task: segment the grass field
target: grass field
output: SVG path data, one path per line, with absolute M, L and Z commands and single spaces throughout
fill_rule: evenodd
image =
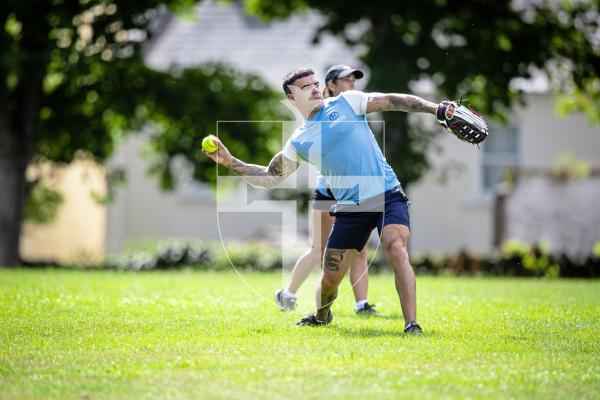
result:
M 161 398 L 252 399 L 338 398 L 357 399 L 441 398 L 600 399 L 600 281 L 441 278 L 418 277 L 419 320 L 426 333 L 420 337 L 404 337 L 391 275 L 371 276 L 369 297 L 379 305 L 380 317 L 357 317 L 352 311 L 352 296 L 343 296 L 334 306 L 335 320 L 329 327 L 295 328 L 299 314 L 278 312 L 274 306 L 258 296 L 234 274 L 183 271 L 135 273 L 40 270 L 0 270 L 0 399 L 56 398 L 61 399 L 136 399 Z M 281 283 L 281 275 L 254 273 L 245 276 L 259 293 L 272 293 Z

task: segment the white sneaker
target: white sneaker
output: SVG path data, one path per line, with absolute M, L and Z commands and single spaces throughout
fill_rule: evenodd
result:
M 280 289 L 275 292 L 275 300 L 278 307 L 280 311 L 294 311 L 296 307 L 296 301 L 297 297 L 293 296 L 285 295 L 284 289 Z

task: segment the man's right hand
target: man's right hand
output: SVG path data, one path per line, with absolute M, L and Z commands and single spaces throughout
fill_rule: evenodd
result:
M 232 162 L 234 158 L 226 147 L 222 143 L 218 138 L 213 138 L 213 140 L 217 145 L 217 150 L 209 154 L 206 150 L 202 149 L 202 152 L 207 156 L 212 159 L 217 163 L 225 166 L 229 166 Z

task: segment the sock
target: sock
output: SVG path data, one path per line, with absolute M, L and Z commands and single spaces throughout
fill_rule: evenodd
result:
M 290 298 L 288 297 L 292 297 L 295 298 L 296 296 L 295 294 L 291 292 L 286 288 L 282 291 L 283 296 Z
M 362 300 L 356 301 L 356 310 L 359 310 L 363 308 L 364 306 L 368 301 L 365 299 L 366 300 Z

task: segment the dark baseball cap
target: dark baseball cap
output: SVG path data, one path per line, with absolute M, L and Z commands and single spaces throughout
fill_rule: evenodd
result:
M 346 77 L 353 74 L 355 75 L 356 79 L 360 79 L 365 75 L 362 71 L 358 69 L 354 69 L 349 66 L 341 64 L 334 65 L 329 67 L 326 73 L 325 82 L 329 82 L 330 80 L 342 78 Z

